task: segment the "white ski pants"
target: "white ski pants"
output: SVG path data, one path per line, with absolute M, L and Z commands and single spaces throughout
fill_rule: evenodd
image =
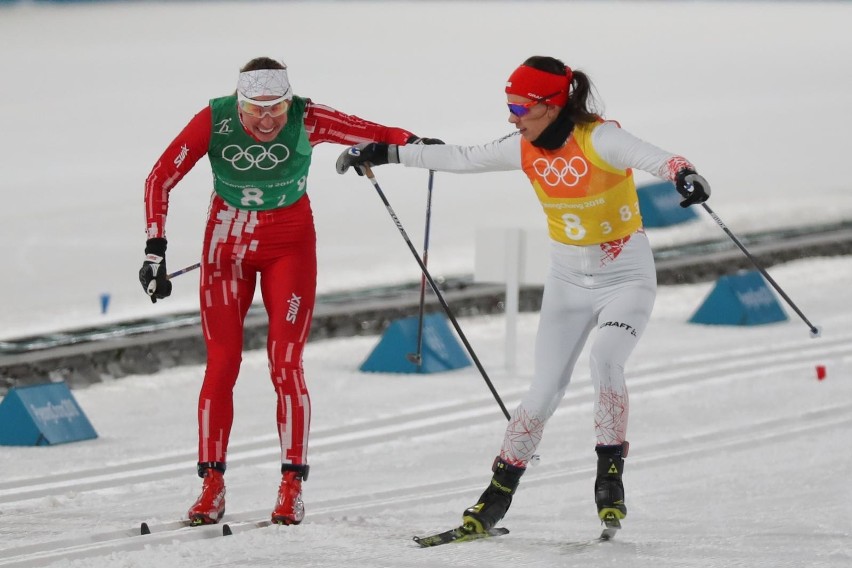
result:
M 545 284 L 535 349 L 534 374 L 530 387 L 510 419 L 499 457 L 512 464 L 525 467 L 537 449 L 546 423 L 562 400 L 576 363 L 593 329 L 597 327 L 590 349 L 591 378 L 595 388 L 594 423 L 597 444 L 620 444 L 626 437 L 629 406 L 624 374 L 625 364 L 648 323 L 656 295 L 656 274 L 652 252 L 646 235 L 641 230 L 624 239 L 598 245 L 576 246 L 551 242 L 551 264 Z

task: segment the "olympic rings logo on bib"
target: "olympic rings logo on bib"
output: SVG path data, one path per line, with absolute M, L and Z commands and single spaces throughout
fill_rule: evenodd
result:
M 572 187 L 578 184 L 583 176 L 589 172 L 589 167 L 586 161 L 578 156 L 573 156 L 569 161 L 562 157 L 557 157 L 551 162 L 544 158 L 538 158 L 533 163 L 533 167 L 536 173 L 546 184 L 552 187 L 556 187 L 560 183 L 568 187 Z
M 246 171 L 254 167 L 260 170 L 271 170 L 288 159 L 290 154 L 289 149 L 282 144 L 277 143 L 267 147 L 259 145 L 252 145 L 244 149 L 235 144 L 227 145 L 222 151 L 222 158 L 230 163 L 237 171 Z

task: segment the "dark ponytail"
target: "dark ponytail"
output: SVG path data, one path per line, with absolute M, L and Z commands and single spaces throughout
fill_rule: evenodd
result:
M 573 76 L 572 85 L 568 101 L 564 109 L 575 123 L 587 123 L 594 122 L 601 118 L 597 110 L 598 102 L 595 98 L 592 91 L 593 87 L 591 82 L 587 75 L 582 71 L 578 70 L 573 70 Z

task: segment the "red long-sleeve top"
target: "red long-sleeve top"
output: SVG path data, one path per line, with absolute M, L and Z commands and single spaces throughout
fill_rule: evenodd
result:
M 211 108 L 207 106 L 193 117 L 187 125 L 170 144 L 157 161 L 146 179 L 144 194 L 147 238 L 165 237 L 165 226 L 169 203 L 169 192 L 194 166 L 207 153 L 213 128 Z M 303 118 L 311 146 L 326 142 L 351 145 L 372 141 L 404 145 L 414 134 L 401 128 L 385 126 L 343 113 L 333 108 L 312 102 L 308 98 Z

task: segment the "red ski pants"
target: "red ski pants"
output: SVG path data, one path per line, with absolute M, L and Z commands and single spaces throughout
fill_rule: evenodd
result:
M 201 270 L 200 300 L 202 324 L 207 350 L 207 364 L 198 407 L 199 441 L 199 462 L 226 462 L 227 447 L 234 414 L 233 392 L 242 359 L 244 320 L 254 297 L 258 276 L 262 296 L 269 322 L 267 345 L 270 372 L 277 399 L 277 424 L 281 447 L 281 462 L 289 464 L 305 464 L 311 413 L 310 399 L 305 383 L 302 362 L 303 348 L 308 338 L 315 301 L 316 277 L 316 236 L 310 202 L 306 195 L 290 207 L 267 211 L 246 211 L 229 206 L 216 195 L 211 202 L 204 242 Z

